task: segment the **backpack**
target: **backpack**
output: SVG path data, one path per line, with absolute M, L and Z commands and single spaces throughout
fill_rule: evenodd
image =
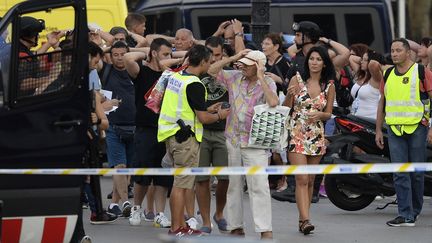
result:
M 335 82 L 336 100 L 337 103 L 339 107 L 341 107 L 345 108 L 351 106 L 354 100 L 354 99 L 351 94 L 351 89 L 353 85 L 353 78 L 348 67 L 346 66 L 340 70 L 340 79 Z

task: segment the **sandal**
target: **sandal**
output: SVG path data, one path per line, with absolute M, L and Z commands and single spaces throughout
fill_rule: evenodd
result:
M 305 235 L 307 235 L 311 234 L 311 233 L 315 228 L 315 226 L 311 224 L 309 220 L 305 220 L 301 221 L 300 219 L 299 224 L 299 231 Z
M 227 222 L 225 218 L 221 218 L 220 220 L 217 220 L 216 215 L 213 215 L 213 219 L 216 223 L 220 232 L 223 233 L 228 233 L 229 231 L 227 229 Z

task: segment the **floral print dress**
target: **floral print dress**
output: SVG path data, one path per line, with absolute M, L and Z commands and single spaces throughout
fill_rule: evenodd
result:
M 311 98 L 305 84 L 302 80 L 299 80 L 300 92 L 294 97 L 293 112 L 291 116 L 289 127 L 290 131 L 290 139 L 288 149 L 289 152 L 315 156 L 325 154 L 326 149 L 324 133 L 324 126 L 323 121 L 309 122 L 307 114 L 310 112 L 315 112 L 322 111 L 325 109 L 327 102 L 327 96 L 329 88 L 333 84 L 330 81 L 325 90 L 320 93 L 317 97 Z

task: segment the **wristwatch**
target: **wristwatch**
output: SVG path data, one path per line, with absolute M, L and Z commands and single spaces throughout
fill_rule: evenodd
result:
M 235 33 L 235 36 L 243 37 L 244 34 L 242 32 L 239 32 Z

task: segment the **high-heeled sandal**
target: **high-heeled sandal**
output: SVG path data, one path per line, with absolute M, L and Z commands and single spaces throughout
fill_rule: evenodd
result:
M 309 220 L 302 220 L 304 221 L 299 220 L 299 232 L 303 233 L 305 235 L 311 234 L 312 232 L 315 228 L 315 226 L 311 224 Z

